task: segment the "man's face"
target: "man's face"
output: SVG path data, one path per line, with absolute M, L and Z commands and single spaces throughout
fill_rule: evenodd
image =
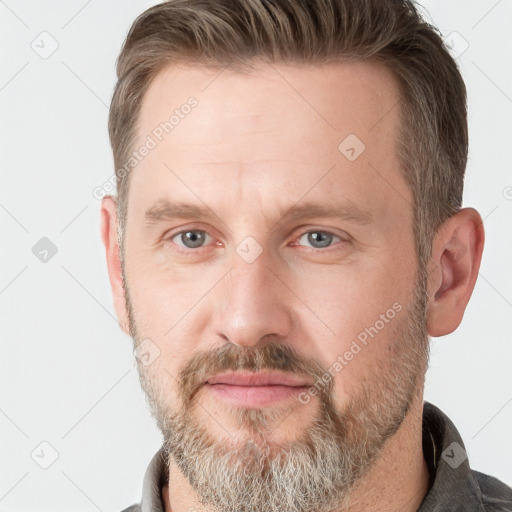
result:
M 427 350 L 422 289 L 414 250 L 412 194 L 400 172 L 396 148 L 400 93 L 390 72 L 378 64 L 356 63 L 311 67 L 262 65 L 248 74 L 181 66 L 166 69 L 154 79 L 144 97 L 135 147 L 143 146 L 149 134 L 156 143 L 131 175 L 124 245 L 124 271 L 131 335 L 151 355 L 139 362 L 141 381 L 164 437 L 170 464 L 176 462 L 204 502 L 223 510 L 329 510 L 329 504 L 343 502 L 355 481 L 368 469 L 386 440 L 397 430 L 423 382 Z M 223 373 L 265 371 L 291 377 L 301 386 L 237 386 L 206 381 Z M 154 130 L 172 115 L 179 108 L 179 120 L 169 133 Z M 192 108 L 181 108 L 191 96 L 198 103 Z M 176 209 L 176 205 L 201 208 L 200 216 L 190 208 Z

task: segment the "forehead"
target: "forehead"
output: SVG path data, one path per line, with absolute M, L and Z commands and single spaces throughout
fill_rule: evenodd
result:
M 313 123 L 311 130 L 320 124 L 325 132 L 330 131 L 342 133 L 349 126 L 362 134 L 375 128 L 377 124 L 388 131 L 395 123 L 399 98 L 397 83 L 391 71 L 380 62 L 369 62 L 335 63 L 320 65 L 256 64 L 253 70 L 240 73 L 232 70 L 179 64 L 168 66 L 154 78 L 144 96 L 140 111 L 139 126 L 139 136 L 148 133 L 177 109 L 184 105 L 190 97 L 196 98 L 201 106 L 193 112 L 196 123 L 182 123 L 179 130 L 174 130 L 169 142 L 216 142 L 224 133 L 218 129 L 221 124 L 226 128 L 230 120 L 235 121 L 245 114 L 244 124 L 259 129 L 258 120 L 267 126 L 271 123 L 284 125 L 293 122 Z M 202 133 L 196 132 L 199 124 L 203 127 Z M 203 132 L 209 132 L 209 138 L 205 141 Z M 376 129 L 374 133 L 378 134 L 382 130 Z
M 181 64 L 169 66 L 158 74 L 148 88 L 140 109 L 136 147 L 142 147 L 150 137 L 152 148 L 133 171 L 129 203 L 140 201 L 147 203 L 175 189 L 176 178 L 184 178 L 192 190 L 207 195 L 213 193 L 212 184 L 222 184 L 237 188 L 239 196 L 257 195 L 264 183 L 268 192 L 270 185 L 295 202 L 304 194 L 308 184 L 318 181 L 315 191 L 332 194 L 342 191 L 352 199 L 359 198 L 361 206 L 375 206 L 409 196 L 409 191 L 400 173 L 396 147 L 400 97 L 395 77 L 382 63 L 356 62 L 319 65 L 259 64 L 249 72 L 241 73 L 223 68 L 211 69 Z M 333 165 L 336 171 L 319 180 Z

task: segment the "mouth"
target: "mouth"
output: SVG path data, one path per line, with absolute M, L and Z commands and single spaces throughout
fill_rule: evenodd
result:
M 307 378 L 303 378 L 288 374 L 262 371 L 257 373 L 240 372 L 223 374 L 210 377 L 205 381 L 205 387 L 218 398 L 234 405 L 251 408 L 270 406 L 278 402 L 295 398 L 301 393 L 305 392 L 311 385 Z
M 257 373 L 251 372 L 234 372 L 217 375 L 209 377 L 205 382 L 207 384 L 221 384 L 241 386 L 287 386 L 302 387 L 312 385 L 307 378 L 301 378 L 293 375 L 277 372 L 262 371 Z

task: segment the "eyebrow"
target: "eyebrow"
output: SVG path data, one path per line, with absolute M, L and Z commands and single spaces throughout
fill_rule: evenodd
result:
M 272 227 L 279 223 L 286 221 L 294 221 L 303 220 L 307 218 L 325 218 L 342 220 L 362 225 L 367 225 L 373 222 L 374 217 L 372 212 L 353 203 L 342 204 L 338 205 L 324 205 L 308 202 L 300 205 L 294 205 L 288 209 L 279 212 L 279 219 L 274 223 Z M 163 221 L 178 219 L 204 219 L 219 218 L 210 208 L 193 204 L 172 202 L 166 199 L 160 199 L 154 205 L 147 209 L 144 215 L 144 221 L 146 225 L 150 226 Z

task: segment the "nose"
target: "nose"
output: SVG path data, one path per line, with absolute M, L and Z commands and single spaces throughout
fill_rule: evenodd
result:
M 281 339 L 287 338 L 292 327 L 292 313 L 288 302 L 292 300 L 292 295 L 280 279 L 275 269 L 271 268 L 269 259 L 263 253 L 256 260 L 249 263 L 235 253 L 232 268 L 219 288 L 215 298 L 216 304 L 214 326 L 216 334 L 225 340 L 240 346 L 249 347 L 256 346 L 265 335 Z

